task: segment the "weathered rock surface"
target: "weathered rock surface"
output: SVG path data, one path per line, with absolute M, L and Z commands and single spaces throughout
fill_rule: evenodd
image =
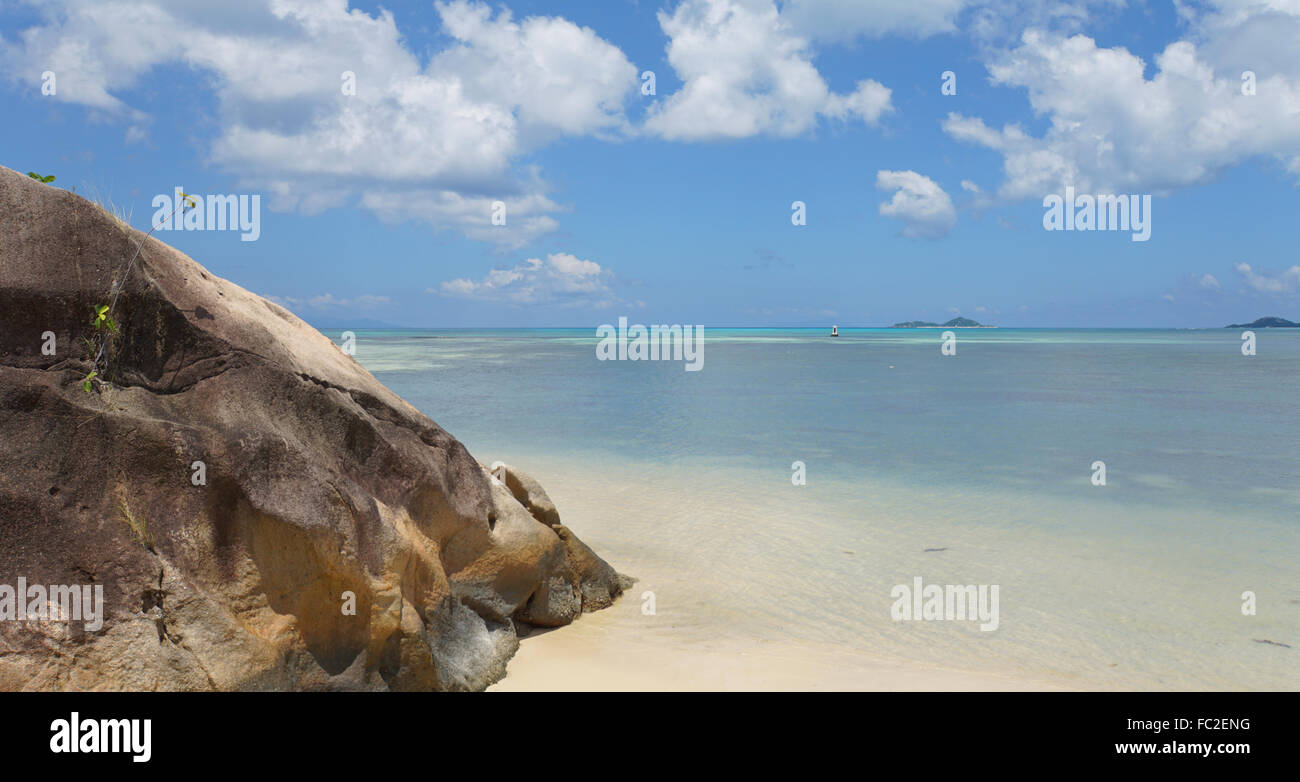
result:
M 564 566 L 547 578 L 516 616 L 529 624 L 544 626 L 561 626 L 573 620 L 579 613 L 608 607 L 626 589 L 632 586 L 633 580 L 616 572 L 560 522 L 559 514 L 549 496 L 536 480 L 516 468 L 501 462 L 495 462 L 489 470 L 498 484 L 505 487 L 538 521 L 548 525 L 564 542 Z
M 629 583 L 559 523 L 558 513 L 536 482 L 511 469 L 512 481 L 496 481 L 457 440 L 382 385 L 328 339 L 282 308 L 215 276 L 163 242 L 119 225 L 96 205 L 0 166 L 0 584 L 102 585 L 105 615 L 102 628 L 91 632 L 80 622 L 0 621 L 0 689 L 194 690 L 199 689 L 480 689 L 501 677 L 517 645 L 516 622 L 558 626 L 610 603 Z M 142 240 L 145 244 L 116 309 L 121 334 L 111 343 L 102 387 L 88 393 L 80 387 L 93 362 L 85 344 L 94 305 L 108 303 L 110 287 Z M 44 356 L 45 332 L 54 332 L 56 352 Z M 203 462 L 206 484 L 194 484 L 196 462 Z M 355 595 L 355 613 L 346 612 L 346 593 Z
M 504 484 L 516 499 L 538 520 L 552 527 L 561 524 L 558 511 L 549 496 L 536 480 L 507 464 L 498 461 L 493 463 L 489 469 L 491 473 L 500 483 Z

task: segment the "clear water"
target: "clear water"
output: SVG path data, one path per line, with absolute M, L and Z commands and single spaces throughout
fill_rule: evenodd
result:
M 714 638 L 795 639 L 849 648 L 876 658 L 997 672 L 1080 688 L 1300 689 L 1300 413 L 1295 392 L 1300 363 L 1300 330 L 1260 330 L 1256 356 L 1244 357 L 1236 330 L 958 330 L 957 356 L 940 355 L 941 330 L 842 329 L 835 340 L 822 330 L 706 329 L 703 371 L 686 373 L 680 361 L 597 361 L 595 329 L 576 330 L 358 331 L 356 358 L 377 377 L 460 439 L 483 462 L 504 458 L 535 474 L 554 496 L 568 525 L 658 595 L 659 615 L 651 618 L 685 644 Z M 890 588 L 917 576 L 932 584 L 999 584 L 1001 627 L 988 634 L 964 622 L 893 622 Z M 807 486 L 791 485 L 791 464 L 806 463 Z M 1241 595 L 1255 592 L 1258 613 L 1243 616 Z M 1106 464 L 1106 486 L 1092 485 L 1092 463 Z

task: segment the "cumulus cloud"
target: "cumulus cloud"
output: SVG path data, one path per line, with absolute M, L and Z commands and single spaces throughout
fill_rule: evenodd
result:
M 627 126 L 621 103 L 636 90 L 636 70 L 621 51 L 591 30 L 561 18 L 538 16 L 516 21 L 507 9 L 494 12 L 484 3 L 459 0 L 435 3 L 448 44 L 424 62 L 408 47 L 391 12 L 349 9 L 347 0 L 231 0 L 218 15 L 203 5 L 151 0 L 64 0 L 41 6 L 44 22 L 22 32 L 17 41 L 0 41 L 0 66 L 20 82 L 39 84 L 41 70 L 54 70 L 59 81 L 56 99 L 81 104 L 131 123 L 130 135 L 138 141 L 149 118 L 118 96 L 167 75 L 167 68 L 190 67 L 205 75 L 221 110 L 211 159 L 239 175 L 246 186 L 264 188 L 276 196 L 271 206 L 317 211 L 357 198 L 392 215 L 395 196 L 432 206 L 426 214 L 404 209 L 402 214 L 513 246 L 520 234 L 477 232 L 479 213 L 459 207 L 498 199 L 540 207 L 550 204 L 541 178 L 515 168 L 518 157 L 559 136 L 606 135 Z M 555 227 L 555 220 L 532 219 L 525 234 Z M 356 94 L 344 94 L 344 73 L 351 75 Z
M 516 249 L 557 228 L 559 222 L 551 215 L 563 208 L 539 192 L 500 200 L 504 207 L 504 224 L 493 224 L 492 219 L 497 199 L 469 196 L 448 190 L 436 191 L 418 189 L 409 191 L 389 190 L 366 192 L 360 202 L 387 222 L 398 222 L 409 219 L 424 219 L 439 225 L 455 225 L 469 238 L 495 243 L 504 248 Z
M 47 68 L 58 75 L 58 99 L 123 123 L 129 142 L 145 140 L 153 118 L 129 101 L 133 91 L 192 70 L 210 89 L 218 107 L 210 161 L 241 176 L 241 187 L 266 191 L 271 207 L 313 213 L 356 202 L 390 219 L 419 220 L 513 249 L 557 228 L 560 207 L 540 173 L 520 163 L 527 154 L 561 137 L 619 137 L 645 132 L 671 141 L 799 136 L 827 121 L 875 123 L 893 109 L 889 87 L 867 77 L 836 93 L 815 66 L 815 47 L 891 35 L 921 37 L 962 32 L 978 38 L 993 84 L 1024 91 L 1043 131 L 954 112 L 942 124 L 949 136 L 1002 154 L 1003 182 L 986 192 L 963 180 L 978 210 L 997 200 L 1037 199 L 1068 184 L 1090 192 L 1157 192 L 1211 181 L 1229 167 L 1256 157 L 1274 158 L 1300 181 L 1300 62 L 1293 50 L 1300 33 L 1300 6 L 1293 0 L 1214 0 L 1177 4 L 1181 33 L 1148 63 L 1124 47 L 1101 48 L 1088 36 L 1074 34 L 1097 8 L 1117 7 L 1123 0 L 675 0 L 657 15 L 681 87 L 651 105 L 642 128 L 631 128 L 623 106 L 636 92 L 638 70 L 620 49 L 592 30 L 557 16 L 514 17 L 509 10 L 474 0 L 436 1 L 441 45 L 429 53 L 410 44 L 392 12 L 352 9 L 346 0 L 228 0 L 218 13 L 205 4 L 149 0 L 54 0 L 31 4 L 37 23 L 0 42 L 0 76 L 34 89 Z M 494 200 L 506 202 L 510 218 L 502 231 L 489 223 Z M 1241 72 L 1256 72 L 1255 95 L 1241 95 Z M 341 93 L 342 73 L 355 74 L 355 95 Z M 1012 42 L 989 43 L 1014 30 Z
M 1235 270 L 1239 274 L 1243 282 L 1251 289 L 1257 292 L 1271 294 L 1285 294 L 1294 293 L 1300 290 L 1300 266 L 1294 265 L 1275 275 L 1270 275 L 1264 272 L 1254 270 L 1250 264 L 1243 262 L 1238 262 L 1233 265 Z
M 487 6 L 460 1 L 437 3 L 446 31 L 457 39 L 457 44 L 436 56 L 430 71 L 457 74 L 466 86 L 467 94 L 476 101 L 512 106 L 524 133 L 533 143 L 561 135 L 583 135 L 626 127 L 622 102 L 637 84 L 637 71 L 619 48 L 603 40 L 593 31 L 558 17 L 530 17 L 520 23 L 513 22 L 507 10 L 493 18 Z
M 1217 278 L 1212 275 L 1207 273 L 1201 277 L 1198 283 L 1201 288 L 1208 290 L 1221 290 L 1221 285 Z
M 890 90 L 872 79 L 860 80 L 850 94 L 833 93 L 811 61 L 812 55 L 807 39 L 795 33 L 771 0 L 683 0 L 671 14 L 660 11 L 658 21 L 668 38 L 667 59 L 683 82 L 682 88 L 648 110 L 645 130 L 671 140 L 698 140 L 742 138 L 758 135 L 795 136 L 814 128 L 820 117 L 876 123 L 882 114 L 891 111 Z
M 1211 181 L 1230 166 L 1257 156 L 1272 156 L 1292 171 L 1300 172 L 1300 68 L 1291 54 L 1295 39 L 1265 31 L 1269 25 L 1300 33 L 1300 5 L 1276 3 L 1271 7 L 1266 3 L 1230 3 L 1235 10 L 1193 18 L 1192 39 L 1172 42 L 1155 57 L 1151 78 L 1146 78 L 1147 63 L 1123 47 L 1103 48 L 1084 35 L 1065 36 L 1036 29 L 1026 30 L 1015 47 L 996 53 L 987 66 L 994 84 L 1025 89 L 1034 112 L 1048 121 L 1046 132 L 1037 137 L 1015 122 L 995 129 L 979 118 L 951 113 L 942 126 L 951 137 L 1001 152 L 1005 178 L 997 194 L 1007 201 L 1042 197 L 1068 184 L 1093 192 L 1158 192 Z M 1277 70 L 1258 71 L 1255 95 L 1242 95 L 1242 37 L 1256 47 L 1254 62 L 1288 62 Z
M 876 187 L 884 191 L 894 191 L 893 197 L 879 206 L 880 215 L 901 220 L 905 223 L 901 233 L 905 236 L 920 238 L 940 238 L 947 235 L 956 224 L 956 213 L 950 197 L 936 182 L 928 177 L 911 170 L 901 171 L 880 170 L 877 174 Z
M 566 306 L 609 307 L 618 301 L 611 287 L 613 274 L 593 261 L 580 259 L 569 253 L 553 253 L 543 260 L 534 257 L 507 269 L 492 269 L 482 280 L 459 278 L 442 282 L 438 288 L 430 288 L 427 292 L 458 298 L 525 304 L 555 304 Z

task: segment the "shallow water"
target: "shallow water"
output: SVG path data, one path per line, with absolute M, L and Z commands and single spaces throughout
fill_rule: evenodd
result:
M 855 649 L 871 657 L 996 672 L 1081 688 L 1300 689 L 1300 420 L 1293 391 L 1300 363 L 1300 330 L 1260 330 L 1257 356 L 1242 357 L 1237 330 L 958 330 L 957 356 L 940 355 L 941 330 L 848 330 L 833 340 L 819 330 L 706 330 L 703 371 L 686 373 L 681 362 L 597 361 L 595 330 L 357 331 L 356 359 L 457 437 L 483 462 L 504 458 L 537 475 L 555 499 L 566 522 L 619 568 L 642 578 L 633 593 L 655 592 L 657 615 L 624 609 L 626 629 L 690 645 L 716 639 L 805 641 Z M 991 633 L 963 621 L 895 622 L 890 616 L 890 589 L 918 575 L 927 583 L 1000 585 L 1000 625 Z M 807 486 L 791 485 L 792 461 L 806 463 Z M 1241 594 L 1255 591 L 1258 614 L 1243 616 Z M 1092 485 L 1093 462 L 1106 464 L 1106 486 Z

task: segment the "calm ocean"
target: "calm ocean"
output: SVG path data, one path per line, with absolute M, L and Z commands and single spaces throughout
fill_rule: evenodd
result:
M 358 331 L 355 357 L 378 378 L 461 440 L 480 461 L 507 460 L 540 478 L 569 526 L 657 597 L 657 617 L 627 611 L 629 631 L 651 619 L 680 643 L 706 643 L 712 637 L 821 643 L 884 659 L 1004 673 L 1074 688 L 1151 688 L 1300 689 L 1300 368 L 1300 330 L 1259 330 L 1257 356 L 1242 356 L 1239 330 L 959 330 L 956 356 L 940 355 L 941 330 L 842 329 L 834 340 L 822 329 L 706 329 L 703 371 L 685 372 L 681 361 L 597 361 L 595 329 Z M 988 633 L 967 622 L 897 622 L 890 618 L 890 589 L 919 575 L 928 583 L 1000 585 L 1000 627 Z M 807 485 L 791 484 L 794 461 L 806 464 Z M 1256 593 L 1256 614 L 1242 615 L 1245 591 Z M 1105 462 L 1106 486 L 1092 483 L 1095 461 Z

